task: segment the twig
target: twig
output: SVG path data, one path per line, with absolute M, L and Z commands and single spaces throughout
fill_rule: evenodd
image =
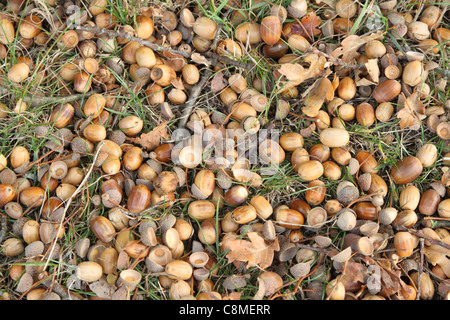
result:
M 20 99 L 24 102 L 29 103 L 31 103 L 30 102 L 36 105 L 48 104 L 57 103 L 66 103 L 78 100 L 96 93 L 96 91 L 92 91 L 85 93 L 81 94 L 77 94 L 66 96 L 62 96 L 48 97 L 41 95 L 26 96 Z M 1 95 L 6 94 L 15 93 L 7 88 L 0 88 L 0 93 Z
M 0 239 L 0 243 L 1 243 L 6 234 L 7 228 L 7 219 L 5 215 L 1 215 L 1 222 Z
M 193 110 L 201 91 L 205 85 L 211 74 L 212 73 L 210 69 L 206 69 L 205 73 L 202 77 L 200 81 L 193 87 L 192 88 L 189 96 L 189 100 L 185 103 L 185 108 L 179 122 L 179 128 L 184 128 L 192 111 Z
M 417 293 L 416 300 L 420 300 L 421 292 L 421 278 L 423 273 L 424 255 L 424 240 L 422 237 L 420 240 L 419 238 L 420 246 L 420 263 L 418 272 L 419 272 L 418 276 Z
M 166 51 L 183 57 L 189 59 L 191 58 L 191 54 L 184 51 L 169 48 L 158 45 L 157 44 L 131 35 L 124 32 L 96 27 L 79 26 L 77 29 L 98 34 L 99 35 L 105 34 L 109 36 L 116 37 L 122 37 L 128 40 L 137 42 L 142 45 L 150 48 L 155 51 L 160 52 Z M 227 57 L 219 55 L 213 52 L 208 52 L 203 54 L 205 57 L 209 57 L 210 59 L 221 61 L 230 64 L 243 68 L 250 69 L 252 65 L 234 60 Z M 209 61 L 213 64 L 214 64 L 214 61 Z M 217 33 L 218 35 L 220 30 L 219 29 Z
M 57 234 L 61 234 L 60 233 L 63 223 L 64 218 L 69 208 L 72 201 L 78 194 L 82 189 L 90 176 L 90 175 L 92 171 L 95 166 L 95 163 L 99 153 L 101 151 L 103 144 L 100 144 L 98 149 L 94 156 L 94 158 L 91 163 L 91 165 L 83 180 L 75 191 L 70 197 L 67 201 L 65 205 L 64 211 L 61 218 L 57 232 Z M 58 238 L 56 236 L 53 242 L 52 247 L 52 248 L 49 255 L 49 259 L 47 259 L 43 269 L 44 270 L 46 269 L 49 262 L 50 258 L 53 254 Z

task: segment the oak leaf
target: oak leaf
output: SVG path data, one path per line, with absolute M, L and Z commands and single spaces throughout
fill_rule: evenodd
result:
M 401 129 L 408 128 L 412 130 L 419 130 L 421 125 L 421 120 L 426 118 L 425 112 L 425 108 L 423 104 L 420 100 L 418 92 L 415 92 L 409 96 L 404 103 L 403 109 L 402 107 L 397 114 L 397 118 L 400 119 L 399 125 Z
M 294 34 L 298 34 L 302 36 L 311 39 L 312 37 L 310 36 L 313 36 L 321 34 L 321 30 L 317 28 L 320 26 L 320 25 L 322 21 L 316 14 L 313 10 L 307 15 L 306 15 L 301 19 L 300 23 L 294 24 L 292 26 L 291 33 Z
M 210 61 L 204 56 L 198 53 L 195 52 L 191 54 L 191 60 L 196 63 L 199 64 L 203 64 L 207 66 L 209 66 L 211 65 L 211 61 Z
M 139 144 L 148 151 L 152 151 L 161 144 L 161 139 L 169 139 L 170 137 L 167 131 L 167 121 L 165 121 L 160 124 L 154 128 L 150 132 L 141 134 L 140 138 L 129 138 L 130 141 Z
M 356 35 L 350 35 L 345 38 L 341 43 L 340 47 L 336 48 L 330 55 L 336 59 L 340 58 L 343 62 L 348 63 L 352 63 L 355 58 L 359 56 L 358 50 L 364 45 L 368 42 L 372 40 L 378 40 L 383 39 L 383 35 L 381 31 L 377 31 L 379 32 L 363 37 Z
M 233 263 L 235 261 L 247 262 L 247 268 L 258 266 L 262 269 L 266 269 L 267 267 L 271 266 L 274 258 L 274 251 L 279 251 L 280 249 L 278 238 L 271 242 L 268 242 L 255 232 L 249 232 L 247 235 L 250 240 L 239 239 L 227 241 L 227 246 L 230 251 L 226 256 L 229 263 Z
M 224 78 L 224 76 L 222 72 L 217 72 L 211 81 L 211 91 L 214 93 L 216 93 L 222 90 L 226 87 L 228 83 L 227 82 Z

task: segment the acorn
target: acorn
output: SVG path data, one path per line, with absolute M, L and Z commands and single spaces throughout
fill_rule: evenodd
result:
M 311 45 L 307 39 L 299 34 L 291 34 L 288 39 L 288 43 L 290 47 L 301 52 L 306 52 L 310 46 Z
M 224 197 L 224 199 L 225 203 L 231 206 L 238 206 L 245 202 L 247 198 L 249 193 L 246 187 L 242 185 L 236 185 L 231 188 L 225 192 Z
M 140 38 L 145 39 L 149 38 L 153 33 L 154 29 L 154 24 L 152 18 L 149 17 L 144 15 L 140 15 L 136 17 L 134 28 L 136 36 L 136 37 Z
M 89 124 L 84 128 L 83 133 L 84 137 L 90 141 L 93 142 L 97 142 L 101 141 L 105 139 L 107 134 L 106 132 L 106 128 L 102 125 L 96 124 Z
M 336 12 L 340 17 L 345 19 L 350 18 L 352 18 L 356 13 L 358 9 L 358 4 L 355 2 L 351 0 L 338 0 L 336 3 Z
M 235 29 L 235 37 L 236 39 L 244 44 L 248 43 L 251 44 L 256 44 L 262 41 L 260 26 L 258 23 L 252 22 L 245 22 L 241 24 Z
M 394 182 L 402 185 L 407 184 L 413 181 L 422 173 L 423 167 L 420 161 L 417 157 L 412 156 L 408 156 L 401 160 L 396 163 L 391 170 L 391 176 Z
M 103 216 L 98 216 L 91 219 L 90 224 L 92 231 L 99 240 L 105 243 L 107 243 L 111 242 L 114 238 L 115 233 L 115 229 L 113 225 L 109 219 Z
M 258 195 L 251 198 L 250 203 L 256 211 L 257 215 L 261 218 L 266 220 L 271 216 L 273 212 L 273 208 L 272 206 L 267 199 L 262 196 Z
M 395 233 L 394 240 L 394 246 L 396 250 L 397 255 L 401 257 L 406 257 L 404 258 L 411 256 L 412 253 L 415 247 L 415 241 L 413 237 L 409 232 L 402 231 Z
M 141 148 L 133 146 L 128 150 L 127 150 L 122 159 L 122 162 L 125 169 L 129 171 L 133 171 L 138 170 L 138 169 L 141 165 L 144 159 L 143 156 L 143 151 Z
M 324 201 L 326 193 L 327 190 L 324 182 L 320 180 L 314 180 L 310 182 L 309 181 L 305 194 L 305 200 L 312 206 L 318 206 Z
M 157 84 L 164 87 L 169 85 L 171 84 L 172 80 L 176 79 L 177 76 L 175 70 L 171 67 L 167 65 L 158 65 L 154 67 L 151 70 L 150 76 L 153 81 Z
M 337 220 L 336 223 L 339 228 L 344 231 L 349 231 L 356 227 L 357 219 L 357 215 L 355 211 L 351 209 L 347 208 L 343 209 L 336 213 Z
M 15 36 L 14 24 L 13 26 L 12 22 L 7 19 L 0 19 L 0 43 L 7 45 L 11 44 L 14 40 Z
M 92 83 L 92 77 L 88 74 L 83 71 L 76 74 L 75 75 L 73 80 L 74 90 L 80 93 L 82 93 L 90 91 Z
M 68 103 L 64 103 L 64 104 L 56 106 L 52 111 L 50 118 L 50 120 L 56 128 L 63 128 L 67 126 L 69 124 L 73 117 L 75 113 L 75 109 L 72 105 Z
M 450 199 L 445 199 L 440 202 L 437 209 L 438 215 L 443 218 L 450 218 Z
M 93 282 L 97 281 L 101 278 L 103 274 L 103 270 L 101 265 L 95 262 L 91 261 L 82 261 L 84 262 L 80 262 L 77 266 L 76 273 L 77 278 L 81 280 L 82 281 L 89 282 Z
M 208 40 L 212 40 L 214 39 L 218 29 L 218 27 L 217 23 L 213 20 L 203 16 L 197 18 L 193 26 L 193 31 L 199 36 L 203 38 Z
M 19 27 L 19 33 L 23 38 L 30 39 L 34 38 L 41 32 L 42 26 L 42 19 L 38 17 L 38 16 L 34 14 L 29 15 L 23 19 Z
M 420 41 L 429 38 L 430 34 L 429 28 L 427 24 L 421 21 L 413 21 L 407 25 L 408 30 L 407 31 L 407 35 L 412 39 L 416 41 Z
M 338 164 L 332 161 L 326 161 L 322 163 L 324 170 L 323 177 L 329 179 L 333 181 L 335 181 L 339 180 L 342 174 L 342 171 Z
M 0 207 L 2 207 L 13 200 L 15 195 L 15 191 L 13 187 L 11 185 L 7 184 L 0 184 Z
M 25 247 L 21 239 L 15 238 L 10 238 L 6 240 L 5 240 L 3 244 L 2 245 L 2 252 L 5 256 L 9 257 L 13 257 L 21 255 L 24 251 Z
M 231 39 L 223 39 L 218 41 L 217 46 L 217 54 L 224 55 L 230 55 L 238 58 L 242 56 L 242 50 L 239 44 L 235 41 Z
M 170 279 L 179 280 L 185 280 L 189 279 L 192 275 L 193 271 L 193 267 L 187 262 L 182 260 L 178 260 L 176 259 L 169 262 L 165 265 L 165 272 Z
M 317 143 L 310 148 L 309 153 L 311 159 L 317 160 L 323 163 L 329 159 L 331 152 L 329 147 L 320 143 Z
M 267 139 L 263 141 L 259 145 L 258 149 L 260 157 L 264 162 L 271 164 L 275 164 L 277 165 L 281 163 L 285 160 L 285 153 L 282 147 L 276 142 L 273 140 Z
M 417 60 L 416 60 L 409 62 L 404 68 L 402 74 L 402 79 L 404 83 L 412 87 L 417 85 L 426 80 L 426 73 L 422 62 Z
M 380 103 L 376 108 L 375 112 L 375 116 L 378 121 L 385 122 L 389 121 L 392 116 L 394 112 L 394 106 L 389 102 L 382 102 L 384 103 Z
M 419 21 L 420 21 L 428 25 L 428 27 L 432 28 L 438 20 L 441 13 L 441 11 L 438 6 L 433 5 L 429 5 L 421 13 Z
M 200 78 L 200 74 L 198 68 L 193 64 L 188 64 L 184 65 L 181 71 L 182 73 L 183 80 L 190 85 L 194 85 L 198 82 Z
M 141 46 L 136 50 L 135 55 L 136 63 L 141 67 L 149 68 L 150 69 L 156 65 L 156 58 L 155 54 L 151 48 L 145 46 Z
M 329 128 L 322 130 L 320 133 L 320 140 L 322 144 L 330 148 L 344 147 L 345 146 L 349 143 L 350 136 L 347 130 L 342 128 Z
M 337 89 L 337 92 L 340 98 L 346 101 L 350 100 L 355 96 L 356 92 L 356 86 L 355 82 L 352 78 L 348 77 L 344 77 L 341 81 L 340 79 L 339 85 Z
M 379 171 L 375 168 L 379 165 L 378 164 L 377 160 L 374 158 L 372 154 L 366 151 L 359 151 L 356 155 L 356 159 L 359 161 L 360 165 L 360 170 L 365 173 L 376 173 Z
M 9 70 L 7 75 L 9 80 L 16 83 L 19 83 L 23 81 L 28 77 L 30 73 L 30 69 L 28 65 L 25 63 L 21 62 L 12 66 Z
M 371 181 L 369 189 L 366 191 L 370 194 L 375 193 L 373 194 L 377 193 L 383 197 L 387 195 L 388 189 L 386 182 L 382 177 L 375 173 L 371 173 Z
M 417 152 L 416 156 L 422 164 L 423 167 L 429 167 L 433 165 L 436 161 L 438 152 L 437 148 L 434 144 L 428 143 L 422 146 Z
M 266 44 L 271 45 L 276 44 L 279 40 L 281 36 L 281 23 L 278 17 L 276 16 L 268 16 L 264 18 L 263 18 L 260 25 L 260 34 L 262 39 Z
M 396 98 L 400 93 L 401 91 L 401 85 L 397 80 L 389 79 L 388 79 L 379 84 L 373 92 L 373 97 L 378 103 L 389 102 Z
M 321 177 L 322 176 L 324 171 L 322 163 L 316 160 L 310 160 L 308 161 L 303 163 L 298 166 L 298 170 L 297 171 L 299 175 L 303 180 L 308 181 L 312 181 L 317 179 Z
M 298 171 L 298 166 L 302 163 L 306 162 L 310 160 L 309 154 L 307 150 L 303 148 L 299 148 L 295 150 L 294 150 L 291 155 L 291 166 L 292 164 L 294 170 L 297 171 Z
M 304 222 L 304 216 L 299 212 L 293 209 L 280 209 L 275 212 L 275 217 L 274 217 L 277 223 L 281 226 L 291 230 L 296 230 L 301 228 Z
M 358 123 L 363 126 L 368 126 L 372 125 L 375 121 L 375 112 L 373 106 L 370 104 L 365 102 L 360 104 L 356 107 L 356 118 Z
M 147 209 L 150 204 L 151 193 L 149 189 L 144 185 L 136 185 L 131 191 L 129 195 L 128 194 L 127 205 L 127 209 L 132 213 L 139 213 L 146 209 Z
M 437 40 L 440 44 L 444 44 L 444 42 L 447 46 L 450 39 L 450 29 L 442 27 L 438 27 L 440 28 L 436 28 L 433 34 L 433 39 Z M 1 34 L 0 36 L 1 38 Z
M 210 170 L 200 170 L 195 176 L 194 184 L 192 186 L 191 191 L 195 197 L 196 196 L 199 199 L 203 200 L 209 197 L 213 192 L 215 185 L 215 177 L 214 173 Z
M 36 186 L 32 186 L 23 190 L 20 194 L 19 198 L 22 205 L 29 207 L 40 207 L 44 202 L 46 198 L 46 194 L 45 190 L 41 188 Z
M 279 145 L 286 151 L 293 151 L 299 148 L 303 148 L 304 140 L 302 135 L 298 133 L 294 132 L 289 132 L 284 134 L 280 137 Z
M 211 201 L 205 200 L 197 200 L 191 202 L 188 207 L 188 214 L 192 217 L 198 220 L 204 220 L 210 218 L 212 218 L 215 214 L 216 210 L 215 205 Z
M 406 187 L 401 191 L 399 201 L 399 206 L 404 210 L 416 210 L 419 204 L 420 198 L 420 192 L 418 188 L 412 185 Z
M 439 194 L 436 190 L 432 189 L 428 189 L 422 193 L 418 207 L 419 212 L 422 214 L 429 216 L 433 215 L 437 210 L 439 204 L 441 200 L 441 198 Z

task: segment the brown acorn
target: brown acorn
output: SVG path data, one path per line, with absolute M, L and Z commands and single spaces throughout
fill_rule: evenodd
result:
M 129 195 L 128 194 L 127 204 L 127 208 L 130 212 L 135 213 L 139 213 L 146 209 L 147 209 L 150 204 L 151 193 L 149 189 L 144 185 L 136 185 L 131 191 Z
M 409 183 L 413 181 L 422 173 L 423 167 L 420 161 L 417 157 L 412 156 L 408 156 L 403 159 L 398 161 L 391 169 L 391 176 L 395 183 L 403 185 Z
M 275 44 L 280 40 L 282 28 L 281 27 L 281 23 L 278 17 L 276 16 L 268 16 L 264 18 L 263 18 L 260 25 L 260 34 L 262 39 L 265 43 L 269 45 L 273 45 Z
M 112 241 L 114 237 L 115 233 L 115 229 L 113 225 L 109 219 L 103 216 L 98 216 L 90 220 L 90 226 L 93 232 L 97 238 L 105 243 L 108 243 Z
M 396 98 L 400 93 L 401 91 L 401 85 L 397 80 L 389 79 L 388 79 L 379 84 L 373 93 L 373 97 L 378 103 L 389 102 Z
M 7 184 L 0 184 L 0 207 L 2 207 L 6 204 L 10 202 L 14 199 L 15 191 L 13 187 L 11 185 Z
M 61 128 L 65 127 L 69 124 L 73 117 L 75 113 L 75 109 L 72 105 L 68 103 L 64 103 L 64 104 L 56 106 L 52 111 L 50 118 L 50 122 L 52 122 L 56 128 Z

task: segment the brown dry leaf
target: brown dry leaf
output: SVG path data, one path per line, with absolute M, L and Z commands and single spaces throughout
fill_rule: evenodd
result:
M 361 38 L 360 36 L 354 35 L 347 36 L 341 43 L 341 46 L 333 51 L 332 56 L 337 59 L 342 56 L 341 60 L 346 63 L 352 63 L 355 58 L 359 56 L 358 49 L 360 49 L 363 45 L 372 40 L 378 40 L 383 39 L 383 32 L 379 31 L 378 32 Z
M 222 90 L 227 86 L 227 82 L 224 78 L 224 76 L 222 72 L 217 72 L 214 76 L 211 82 L 211 89 L 213 93 L 216 93 Z
M 150 132 L 141 134 L 140 138 L 130 138 L 131 142 L 133 142 L 139 144 L 143 147 L 148 151 L 152 151 L 153 150 L 161 144 L 161 139 L 167 139 L 171 138 L 167 131 L 167 121 L 164 121 L 153 129 Z
M 408 128 L 412 130 L 419 130 L 421 125 L 421 120 L 426 118 L 425 112 L 425 108 L 423 104 L 420 100 L 417 92 L 412 93 L 405 101 L 404 106 L 397 114 L 397 118 L 401 119 L 399 124 L 401 129 Z
M 309 68 L 305 68 L 298 63 L 288 63 L 282 64 L 278 71 L 281 74 L 285 76 L 287 80 L 294 82 L 298 85 L 306 80 L 319 76 L 324 69 L 327 61 L 325 57 L 321 56 L 320 57 L 316 54 L 309 54 L 305 56 L 304 62 L 309 63 Z
M 207 66 L 209 66 L 211 65 L 211 61 L 210 61 L 205 57 L 202 55 L 198 53 L 195 52 L 191 54 L 191 60 L 196 63 L 199 64 L 203 64 Z
M 304 37 L 311 39 L 311 35 L 315 36 L 321 34 L 321 30 L 317 28 L 321 25 L 322 20 L 316 14 L 313 10 L 308 15 L 304 16 L 301 20 L 300 23 L 294 24 L 292 26 L 291 33 L 294 34 L 299 34 L 303 36 Z
M 223 297 L 223 300 L 240 300 L 242 293 L 240 292 L 232 292 L 227 295 Z
M 351 261 L 347 261 L 345 269 L 345 273 L 346 279 L 350 282 L 355 283 L 359 282 L 361 283 L 365 283 L 368 276 L 367 270 L 365 266 L 363 264 Z
M 247 235 L 250 240 L 251 241 L 240 239 L 228 241 L 227 245 L 230 250 L 226 256 L 229 263 L 236 261 L 247 262 L 247 267 L 259 266 L 262 270 L 272 265 L 274 257 L 274 251 L 281 250 L 277 239 L 272 242 L 266 242 L 265 239 L 260 236 L 255 232 L 249 232 Z
M 311 117 L 315 117 L 318 115 L 319 111 L 323 104 L 327 100 L 331 100 L 333 96 L 332 94 L 334 93 L 333 88 L 331 81 L 327 78 L 322 78 L 310 92 L 310 93 L 305 99 L 305 105 L 302 109 L 302 112 L 307 116 Z
M 176 78 L 171 81 L 171 83 L 176 89 L 183 90 L 185 89 L 183 82 L 180 77 Z
M 364 86 L 377 85 L 379 82 L 380 71 L 378 66 L 378 62 L 377 59 L 369 59 L 367 63 L 363 64 L 365 65 L 365 70 L 358 70 L 355 75 L 355 80 L 356 86 Z

